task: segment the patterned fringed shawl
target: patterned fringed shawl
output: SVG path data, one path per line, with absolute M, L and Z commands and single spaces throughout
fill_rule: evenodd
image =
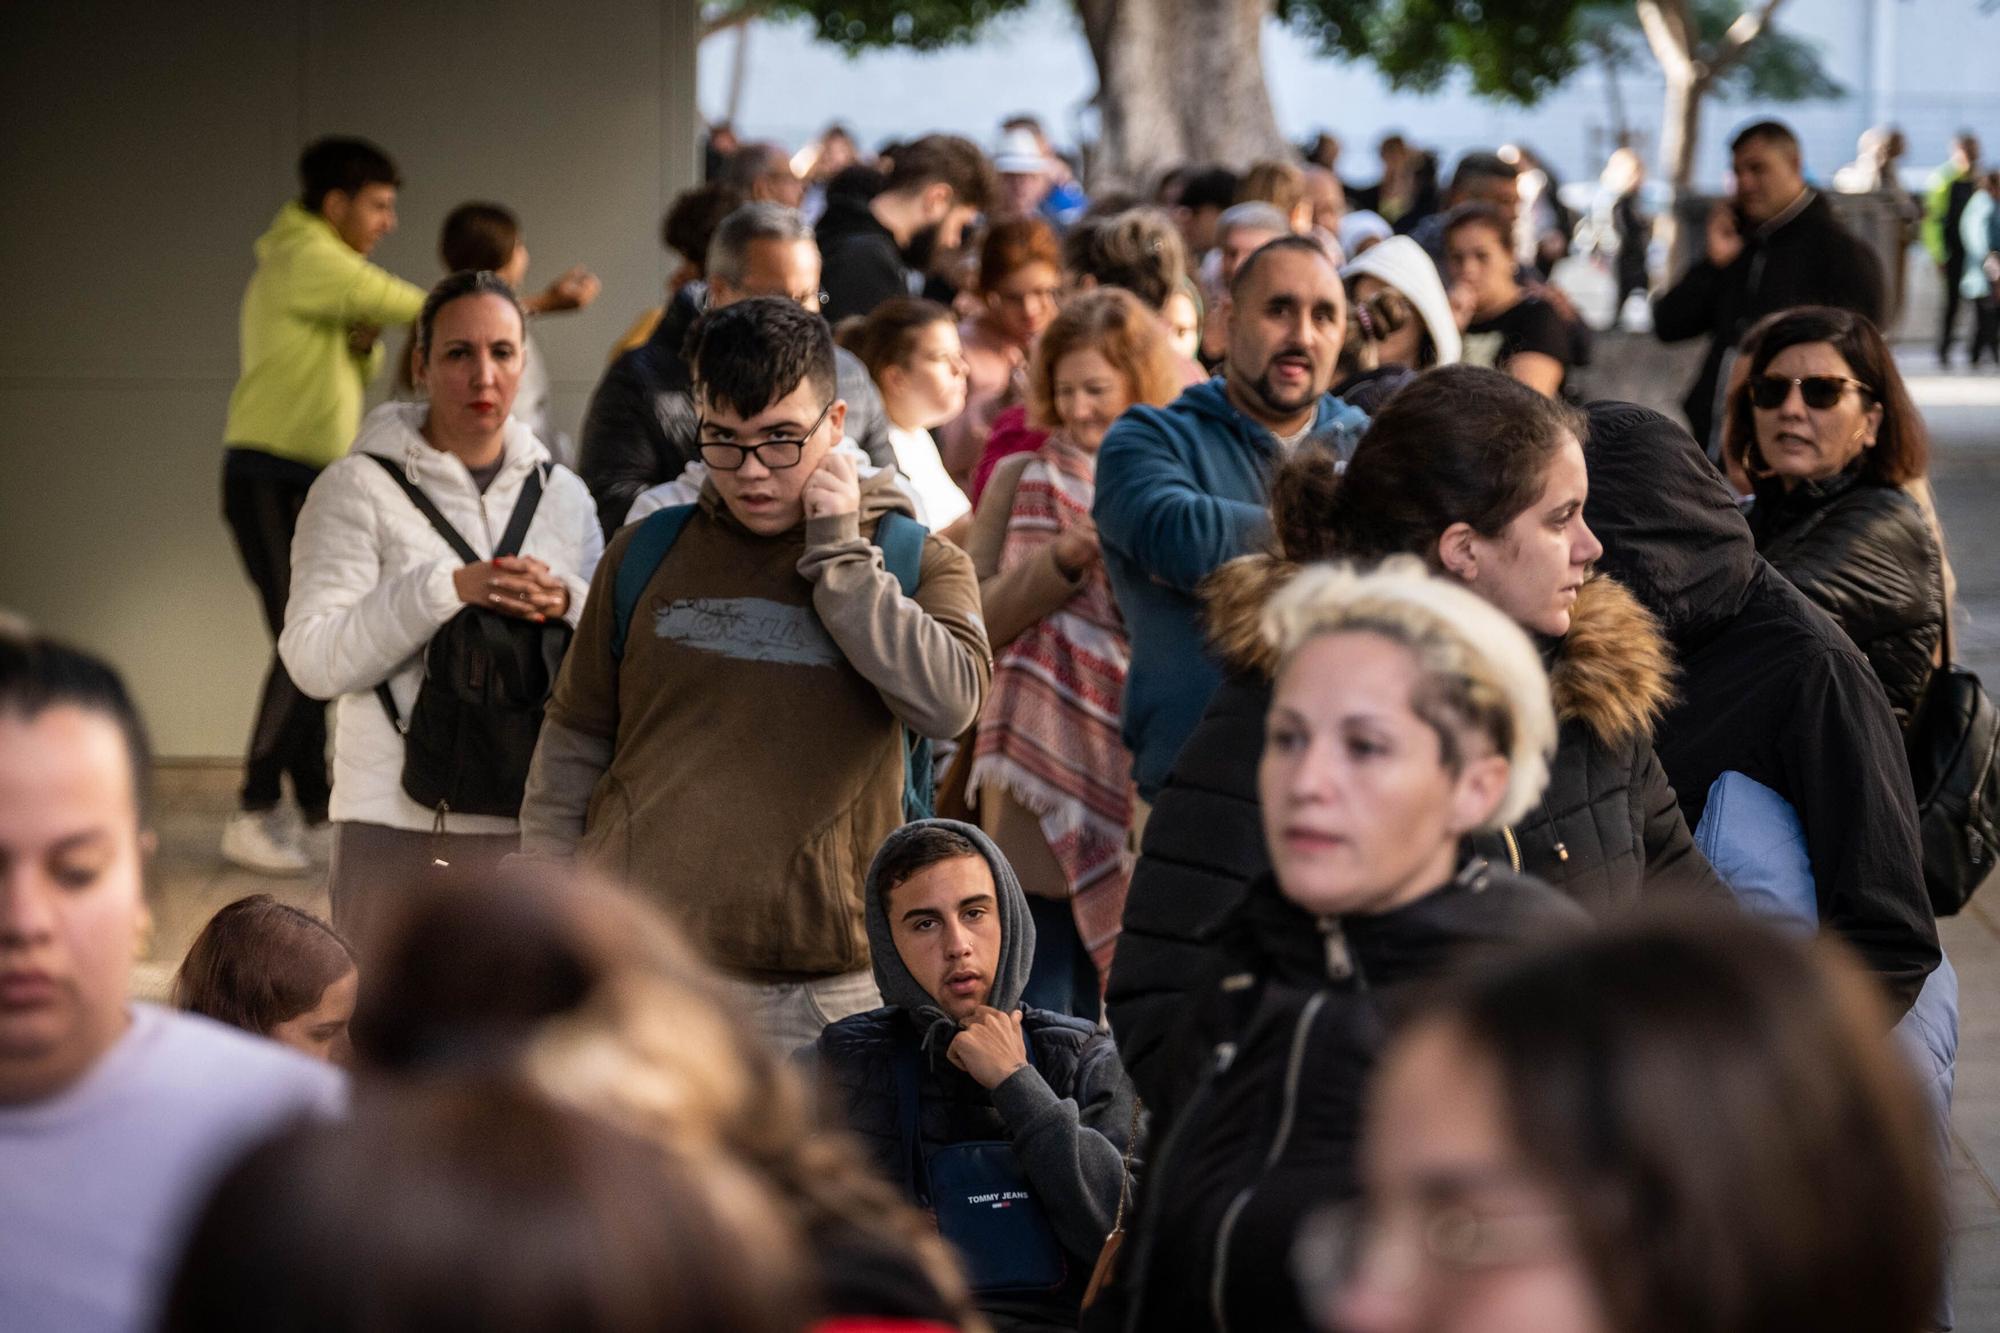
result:
M 997 656 L 990 695 L 979 723 L 970 785 L 974 792 L 997 783 L 1039 818 L 1043 834 L 1068 881 L 1079 935 L 1102 976 L 1108 972 L 1130 878 L 1127 830 L 1132 808 L 1131 758 L 1119 735 L 1120 704 L 1130 660 L 1129 640 L 1101 564 L 1092 570 L 1071 600 L 1020 636 Z M 1057 432 L 1021 473 L 1000 559 L 1002 571 L 1037 557 L 1067 528 L 1089 517 L 1093 497 L 1095 459 Z

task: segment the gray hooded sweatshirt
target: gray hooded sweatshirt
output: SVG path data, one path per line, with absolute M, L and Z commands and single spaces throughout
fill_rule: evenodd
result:
M 1003 1139 L 1012 1144 L 1031 1187 L 1069 1258 L 1072 1282 L 1040 1303 L 1074 1304 L 1117 1214 L 1125 1176 L 1124 1156 L 1135 1125 L 1135 1096 L 1110 1037 L 1082 1020 L 1021 1006 L 1033 954 L 1034 930 L 1024 892 L 1002 853 L 978 828 L 955 821 L 932 820 L 906 826 L 889 836 L 872 864 L 866 882 L 866 920 L 875 977 L 887 1007 L 839 1021 L 824 1030 L 815 1050 L 822 1073 L 838 1091 L 850 1121 L 890 1179 L 902 1182 L 907 1172 L 897 1122 L 895 1062 L 910 1045 L 923 1049 L 919 1131 L 926 1153 L 954 1143 Z M 985 859 L 994 876 L 1002 939 L 989 1005 L 1004 1012 L 1020 1009 L 1032 1061 L 989 1092 L 945 1058 L 959 1029 L 900 960 L 883 903 L 882 864 L 912 831 L 932 825 L 948 828 L 969 840 Z M 1009 1312 L 995 1303 L 986 1307 L 998 1316 Z

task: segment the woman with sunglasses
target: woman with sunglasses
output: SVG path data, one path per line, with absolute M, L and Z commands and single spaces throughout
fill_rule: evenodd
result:
M 1755 501 L 1749 518 L 1759 552 L 1807 596 L 1835 619 L 1867 657 L 1906 733 L 1940 658 L 1948 605 L 1942 532 L 1926 502 L 1926 432 L 1881 334 L 1866 318 L 1838 308 L 1802 307 L 1771 316 L 1745 336 L 1743 354 L 1748 370 L 1731 391 L 1724 442 L 1725 460 L 1750 480 Z

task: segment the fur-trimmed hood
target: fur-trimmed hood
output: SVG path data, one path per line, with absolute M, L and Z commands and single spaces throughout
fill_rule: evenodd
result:
M 1553 701 L 1559 723 L 1581 718 L 1604 745 L 1617 747 L 1639 736 L 1650 740 L 1655 724 L 1673 699 L 1674 664 L 1658 621 L 1622 585 L 1601 574 L 1584 584 L 1574 606 L 1570 631 L 1555 647 L 1550 669 Z M 1209 641 L 1229 671 L 1269 675 L 1275 667 L 1275 651 L 1263 638 L 1260 621 L 1265 603 L 1299 568 L 1270 554 L 1241 557 L 1222 567 L 1202 585 Z

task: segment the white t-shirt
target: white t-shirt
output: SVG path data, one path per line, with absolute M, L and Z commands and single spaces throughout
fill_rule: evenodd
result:
M 895 458 L 897 471 L 907 480 L 916 502 L 918 520 L 934 532 L 948 526 L 972 510 L 971 502 L 943 465 L 939 451 L 930 433 L 921 429 L 907 429 L 891 423 L 887 433 Z
M 125 1333 L 154 1328 L 165 1286 L 193 1220 L 216 1180 L 244 1150 L 300 1116 L 343 1114 L 348 1082 L 340 1070 L 274 1043 L 196 1016 L 135 1003 L 130 1028 L 80 1081 L 48 1101 L 0 1108 L 0 1324 L 10 1329 L 95 1333 Z

